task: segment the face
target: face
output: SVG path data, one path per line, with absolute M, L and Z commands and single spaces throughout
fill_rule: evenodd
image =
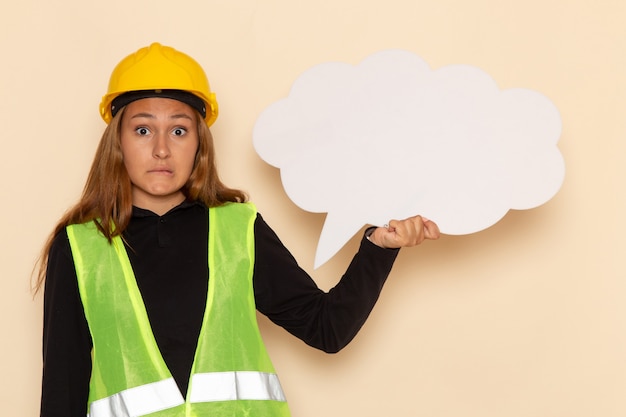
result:
M 121 125 L 121 146 L 125 167 L 129 175 L 132 186 L 132 195 L 133 205 L 150 210 L 161 215 L 182 202 L 185 198 L 182 189 L 189 178 L 192 171 L 199 142 L 197 128 L 196 112 L 188 105 L 176 100 L 161 98 L 146 98 L 131 103 L 126 106 Z

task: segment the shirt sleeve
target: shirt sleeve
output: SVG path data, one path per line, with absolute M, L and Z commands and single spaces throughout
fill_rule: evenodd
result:
M 43 371 L 41 409 L 40 413 L 41 417 L 83 417 L 87 415 L 87 409 L 91 361 L 90 355 L 92 344 L 89 330 L 80 299 L 75 269 L 66 232 L 63 231 L 56 236 L 49 255 L 44 295 L 43 345 Z
M 255 297 L 258 310 L 272 321 L 309 345 L 329 353 L 338 352 L 354 338 L 365 322 L 377 301 L 384 284 L 390 272 L 399 250 L 381 248 L 363 237 L 358 251 L 336 286 L 327 292 L 321 290 L 306 271 L 302 269 L 274 232 L 259 214 L 255 224 L 255 264 L 254 277 Z

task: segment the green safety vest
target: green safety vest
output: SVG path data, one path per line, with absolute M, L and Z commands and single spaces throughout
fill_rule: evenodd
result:
M 250 204 L 229 203 L 223 206 L 209 209 L 208 258 L 209 279 L 206 306 L 186 396 L 182 395 L 164 361 L 152 332 L 145 307 L 122 239 L 115 236 L 111 245 L 92 222 L 68 226 L 67 231 L 77 274 L 79 290 L 93 343 L 88 417 L 197 417 L 214 416 L 285 417 L 290 415 L 281 386 L 261 338 L 257 322 L 252 280 L 254 261 L 254 224 L 257 210 Z

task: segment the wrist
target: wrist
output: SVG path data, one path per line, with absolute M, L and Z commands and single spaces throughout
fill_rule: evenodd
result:
M 382 248 L 386 248 L 380 243 L 379 244 L 377 237 L 375 233 L 378 228 L 374 226 L 367 229 L 366 228 L 365 235 L 366 239 L 371 242 L 375 245 Z

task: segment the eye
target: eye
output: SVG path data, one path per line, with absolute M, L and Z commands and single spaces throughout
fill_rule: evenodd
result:
M 188 131 L 184 128 L 180 127 L 173 129 L 172 134 L 175 136 L 182 136 L 186 134 L 187 132 Z
M 150 130 L 148 128 L 144 127 L 139 127 L 135 129 L 135 131 L 136 133 L 141 136 L 145 136 L 150 134 Z

